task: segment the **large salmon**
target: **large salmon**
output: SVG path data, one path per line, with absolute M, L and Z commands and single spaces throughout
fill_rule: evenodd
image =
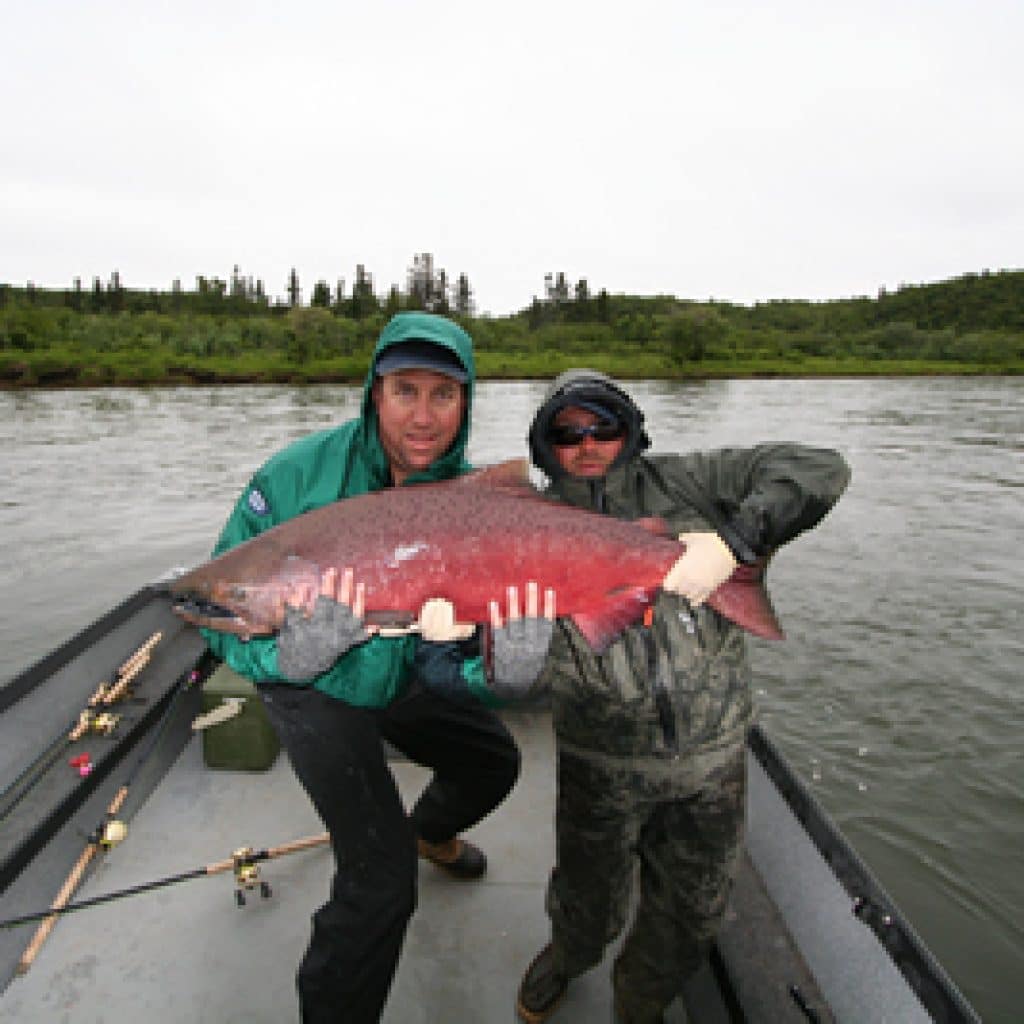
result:
M 323 569 L 352 567 L 356 580 L 365 583 L 366 622 L 413 622 L 425 600 L 439 596 L 453 602 L 458 622 L 488 622 L 488 601 L 503 600 L 507 586 L 535 581 L 556 591 L 558 615 L 571 618 L 596 651 L 604 650 L 618 633 L 643 617 L 667 571 L 685 549 L 658 521 L 628 522 L 547 500 L 528 486 L 526 461 L 518 459 L 440 483 L 405 486 L 341 500 L 285 522 L 232 549 L 176 579 L 171 586 L 178 613 L 195 624 L 247 637 L 272 633 L 281 625 L 281 597 L 294 583 L 316 583 Z M 763 584 L 763 566 L 742 566 L 707 599 L 713 609 L 755 635 L 775 639 L 783 637 Z

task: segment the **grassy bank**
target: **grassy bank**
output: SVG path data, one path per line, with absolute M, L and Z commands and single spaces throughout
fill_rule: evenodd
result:
M 362 383 L 370 357 L 370 350 L 340 357 L 312 359 L 298 364 L 281 354 L 252 352 L 231 356 L 183 357 L 151 352 L 90 353 L 88 360 L 78 352 L 55 348 L 40 352 L 22 353 L 0 352 L 0 389 L 200 385 L 227 384 L 267 384 Z M 547 379 L 572 366 L 592 366 L 621 379 L 693 379 L 771 377 L 831 377 L 989 375 L 1019 375 L 1024 373 L 1024 360 L 984 363 L 949 360 L 830 358 L 809 356 L 736 358 L 681 362 L 659 352 L 610 352 L 596 351 L 550 352 L 484 351 L 477 354 L 479 379 Z
M 814 302 L 792 301 L 760 303 L 750 307 L 656 296 L 601 295 L 539 302 L 504 318 L 455 316 L 473 336 L 481 379 L 548 378 L 571 366 L 589 365 L 625 379 L 682 379 L 767 376 L 1007 375 L 1024 373 L 1024 271 L 976 275 L 867 298 Z M 159 293 L 99 288 L 92 293 L 48 291 L 0 285 L 0 388 L 247 383 L 361 382 L 380 331 L 392 313 L 409 306 L 410 298 L 392 294 L 384 306 L 369 293 L 338 306 L 282 306 L 216 291 Z

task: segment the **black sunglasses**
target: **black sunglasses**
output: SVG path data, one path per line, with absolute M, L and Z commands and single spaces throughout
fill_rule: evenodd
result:
M 548 440 L 552 445 L 560 447 L 576 446 L 582 443 L 585 437 L 589 436 L 598 442 L 607 442 L 621 438 L 624 433 L 623 425 L 616 423 L 603 423 L 583 426 L 571 425 L 555 425 L 550 428 L 547 435 Z

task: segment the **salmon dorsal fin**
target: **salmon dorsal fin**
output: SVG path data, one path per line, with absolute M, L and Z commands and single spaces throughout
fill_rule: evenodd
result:
M 530 483 L 528 463 L 524 457 L 510 460 L 484 467 L 459 478 L 458 482 L 476 487 L 483 486 L 497 489 L 522 492 L 526 491 L 532 494 L 536 494 Z

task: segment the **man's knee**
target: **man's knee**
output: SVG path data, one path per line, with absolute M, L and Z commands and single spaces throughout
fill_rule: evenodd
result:
M 482 758 L 474 767 L 471 780 L 468 776 L 465 781 L 482 792 L 489 794 L 492 803 L 500 802 L 511 790 L 518 779 L 521 769 L 521 752 L 511 736 L 507 735 L 492 745 L 486 758 Z
M 517 745 L 510 739 L 508 745 L 501 751 L 497 773 L 506 793 L 512 789 L 519 777 L 521 770 L 521 753 Z

